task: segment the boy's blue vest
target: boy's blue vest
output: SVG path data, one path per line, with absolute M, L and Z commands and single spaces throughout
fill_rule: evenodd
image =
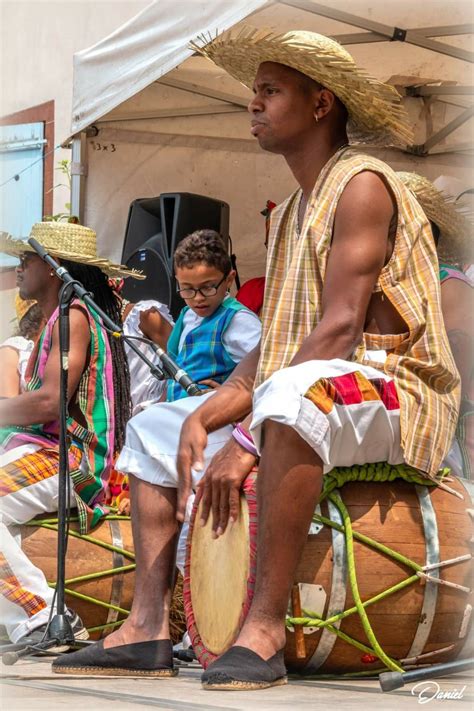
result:
M 180 351 L 179 346 L 181 334 L 183 330 L 184 315 L 190 309 L 186 306 L 181 312 L 168 340 L 168 353 L 181 368 L 185 370 L 192 379 L 197 382 L 204 379 L 212 379 L 219 383 L 223 383 L 230 375 L 235 368 L 237 364 L 230 356 L 223 345 L 223 335 L 236 313 L 240 310 L 246 310 L 244 306 L 232 297 L 227 297 L 212 315 L 204 318 L 201 323 L 187 334 Z M 167 384 L 167 401 L 170 402 L 185 397 L 186 393 L 178 383 L 169 380 Z M 207 385 L 201 385 L 202 389 L 208 389 Z

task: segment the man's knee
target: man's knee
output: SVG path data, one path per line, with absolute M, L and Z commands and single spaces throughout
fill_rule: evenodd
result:
M 279 448 L 297 445 L 303 441 L 300 436 L 293 427 L 271 419 L 266 419 L 262 426 L 262 433 L 263 433 L 261 449 L 269 450 L 273 451 L 274 447 Z
M 312 446 L 306 442 L 296 430 L 292 426 L 270 419 L 266 419 L 262 426 L 261 455 L 267 460 L 275 457 L 279 460 L 288 458 L 294 463 L 309 464 L 315 466 L 321 466 L 323 462 Z

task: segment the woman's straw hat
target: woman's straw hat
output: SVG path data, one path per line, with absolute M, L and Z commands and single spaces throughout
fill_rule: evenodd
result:
M 108 275 L 114 277 L 126 277 L 130 276 L 139 279 L 145 279 L 144 275 L 140 272 L 112 262 L 97 255 L 96 235 L 95 231 L 87 227 L 71 223 L 49 221 L 37 223 L 33 225 L 30 236 L 36 239 L 46 250 L 51 256 L 99 268 Z M 13 256 L 17 256 L 25 252 L 35 252 L 29 243 L 23 240 L 11 238 L 3 232 L 0 238 L 0 251 Z
M 472 260 L 472 239 L 473 223 L 465 209 L 457 206 L 453 198 L 439 191 L 432 182 L 425 177 L 412 172 L 398 172 L 397 174 L 407 188 L 413 193 L 429 220 L 436 224 L 440 231 L 440 238 L 437 248 L 439 261 L 448 264 L 460 264 Z
M 413 143 L 413 133 L 406 113 L 400 102 L 401 98 L 395 88 L 373 78 L 358 68 L 350 54 L 337 42 L 317 33 L 302 31 L 293 31 L 282 34 L 246 26 L 239 30 L 230 30 L 213 39 L 202 35 L 192 45 L 193 49 L 208 58 L 246 86 L 251 89 L 259 66 L 263 62 L 275 62 L 294 68 L 330 90 L 341 100 L 349 114 L 348 130 L 354 140 L 368 143 L 405 145 Z
M 33 306 L 37 304 L 37 301 L 33 299 L 23 299 L 18 292 L 15 296 L 15 311 L 18 324 L 22 319 L 29 311 Z

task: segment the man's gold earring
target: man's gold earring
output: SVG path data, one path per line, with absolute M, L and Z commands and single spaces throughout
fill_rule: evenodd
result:
M 319 119 L 318 115 L 316 114 L 315 113 L 314 118 L 316 123 L 318 123 Z

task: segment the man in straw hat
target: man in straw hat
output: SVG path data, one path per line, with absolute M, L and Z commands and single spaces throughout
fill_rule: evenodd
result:
M 53 592 L 42 573 L 22 552 L 12 528 L 42 513 L 56 511 L 57 504 L 59 444 L 58 435 L 60 356 L 58 338 L 58 296 L 62 283 L 53 270 L 23 241 L 2 237 L 0 251 L 20 257 L 16 279 L 22 299 L 35 299 L 43 311 L 47 323 L 29 361 L 25 378 L 26 390 L 17 396 L 0 401 L 1 540 L 2 548 L 0 559 L 2 578 L 0 602 L 2 621 L 13 643 L 24 639 L 33 644 L 42 639 L 53 602 Z M 104 513 L 103 503 L 113 455 L 122 446 L 124 430 L 130 409 L 129 379 L 122 342 L 110 338 L 102 326 L 80 300 L 76 299 L 71 303 L 68 372 L 69 414 L 68 427 L 70 437 L 69 462 L 72 485 L 71 502 L 77 509 L 81 533 L 96 524 Z M 116 321 L 121 321 L 119 304 L 106 276 L 134 275 L 130 271 L 97 256 L 95 231 L 73 224 L 47 222 L 34 225 L 31 235 L 93 294 L 97 304 Z M 69 610 L 73 633 L 80 639 L 88 636 L 78 615 Z
M 337 43 L 313 33 L 299 31 L 277 36 L 269 31 L 246 29 L 224 34 L 197 50 L 255 91 L 249 106 L 251 131 L 263 149 L 283 155 L 301 188 L 272 212 L 261 342 L 238 366 L 229 380 L 189 416 L 182 427 L 178 456 L 179 492 L 166 491 L 137 474 L 135 487 L 138 575 L 147 581 L 135 596 L 131 617 L 99 647 L 82 650 L 53 666 L 57 671 L 86 673 L 88 664 L 102 673 L 115 673 L 120 663 L 139 669 L 138 658 L 154 640 L 169 639 L 166 604 L 169 594 L 172 555 L 176 537 L 175 510 L 182 521 L 190 489 L 197 484 L 204 522 L 212 511 L 215 538 L 238 516 L 240 486 L 261 453 L 258 481 L 259 525 L 256 586 L 250 612 L 234 645 L 202 675 L 205 689 L 255 689 L 285 683 L 285 617 L 294 574 L 321 489 L 323 473 L 337 466 L 371 462 L 407 463 L 433 480 L 453 434 L 458 404 L 458 376 L 441 323 L 435 251 L 427 220 L 416 201 L 386 164 L 348 148 L 347 127 L 365 139 L 396 143 L 410 140 L 410 134 L 396 91 L 360 72 L 347 52 Z M 210 462 L 212 439 L 234 422 L 242 423 Z M 158 557 L 149 552 L 158 535 L 162 543 Z
M 455 439 L 445 461 L 453 473 L 471 480 L 474 476 L 474 381 L 472 364 L 474 359 L 473 283 L 459 266 L 472 261 L 472 216 L 451 197 L 438 189 L 437 184 L 447 184 L 448 179 L 444 178 L 433 183 L 425 177 L 411 172 L 399 172 L 398 175 L 405 185 L 416 197 L 431 224 L 433 236 L 438 252 L 441 289 L 441 302 L 444 322 L 453 355 L 461 377 L 461 404 Z

